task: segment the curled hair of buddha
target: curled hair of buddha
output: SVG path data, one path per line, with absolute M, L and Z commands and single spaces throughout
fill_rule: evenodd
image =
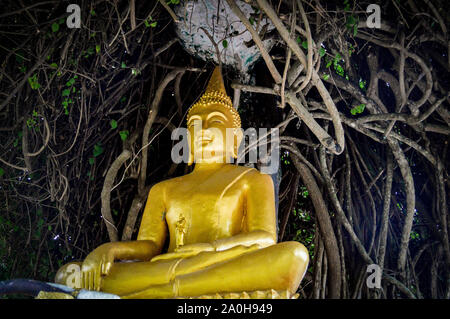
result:
M 229 110 L 232 116 L 233 122 L 233 128 L 237 129 L 241 127 L 241 120 L 239 114 L 233 106 L 231 99 L 226 93 L 220 67 L 216 67 L 214 70 L 205 92 L 196 103 L 192 105 L 188 112 L 187 121 L 188 121 L 193 113 L 200 108 L 215 104 L 223 106 Z

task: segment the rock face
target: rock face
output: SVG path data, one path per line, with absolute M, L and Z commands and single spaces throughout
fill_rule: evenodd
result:
M 248 71 L 260 56 L 259 50 L 253 41 L 251 35 L 244 26 L 228 5 L 226 0 L 210 0 L 204 1 L 201 0 L 197 1 L 183 1 L 175 7 L 175 12 L 180 21 L 176 25 L 176 31 L 185 48 L 189 53 L 206 61 L 213 60 L 217 63 L 219 63 L 215 48 L 210 39 L 207 35 L 204 30 L 208 32 L 217 44 L 220 52 L 222 63 L 227 65 L 232 66 L 248 79 Z M 260 19 L 260 13 L 258 9 L 242 1 L 235 1 L 241 10 L 249 20 L 260 35 L 262 39 L 274 28 L 273 24 L 265 18 Z M 275 44 L 273 39 L 264 39 L 263 43 L 268 51 Z

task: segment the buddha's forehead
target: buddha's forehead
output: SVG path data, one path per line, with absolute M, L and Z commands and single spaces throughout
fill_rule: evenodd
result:
M 229 121 L 232 121 L 233 119 L 231 112 L 225 107 L 219 104 L 210 104 L 205 106 L 199 107 L 195 107 L 190 114 L 190 118 L 193 118 L 195 115 L 195 118 L 200 117 L 201 120 L 205 120 L 212 116 L 216 116 L 214 115 L 220 116 L 225 118 Z

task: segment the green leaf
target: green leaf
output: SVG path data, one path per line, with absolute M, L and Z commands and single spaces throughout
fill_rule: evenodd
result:
M 363 91 L 366 87 L 366 81 L 361 79 L 359 81 L 359 86 Z
M 339 64 L 338 64 L 334 67 L 335 69 L 337 74 L 341 76 L 344 76 L 344 71 L 343 67 Z
M 308 44 L 306 40 L 302 42 L 302 46 L 304 49 L 308 49 Z
M 252 26 L 255 22 L 255 19 L 252 17 L 251 18 L 250 16 L 249 21 Z
M 351 109 L 351 114 L 354 115 L 359 114 L 363 112 L 365 108 L 365 104 L 363 103 Z
M 323 79 L 325 80 L 329 80 L 328 79 L 330 75 L 329 74 L 325 74 L 324 72 L 323 77 Z
M 95 9 L 94 11 L 93 8 L 90 12 L 91 15 L 94 16 L 96 15 Z
M 320 47 L 319 52 L 319 56 L 322 57 L 324 56 L 326 52 L 324 48 L 322 47 Z
M 104 150 L 99 141 L 95 146 L 94 144 L 93 156 L 96 157 L 97 157 L 102 154 Z
M 53 23 L 51 27 L 52 27 L 52 30 L 54 33 L 59 31 L 59 27 L 60 27 L 58 23 L 54 22 L 56 23 Z
M 126 68 L 126 66 L 125 62 L 121 62 L 121 68 Z
M 341 55 L 338 53 L 337 53 L 333 60 L 333 64 L 336 66 L 337 66 L 341 58 Z
M 75 77 L 70 79 L 68 80 L 70 81 L 66 82 L 66 86 L 68 87 L 72 86 L 75 82 Z
M 356 20 L 354 16 L 352 15 L 348 17 L 347 20 L 347 27 L 352 27 L 356 22 Z
M 345 0 L 344 2 L 345 6 L 344 11 L 350 11 L 350 7 L 349 0 Z
M 5 173 L 4 169 L 0 167 L 0 177 L 2 177 Z
M 154 28 L 157 26 L 157 21 L 152 22 L 150 25 L 153 29 Z
M 93 165 L 95 161 L 95 158 L 92 157 L 88 159 L 90 165 Z
M 112 129 L 116 129 L 117 127 L 117 121 L 113 119 L 110 121 L 110 125 Z
M 124 141 L 128 138 L 129 134 L 129 131 L 127 130 L 123 130 L 125 131 L 120 131 L 119 134 L 122 140 L 123 141 Z
M 56 63 L 52 63 L 51 62 L 50 67 L 54 68 L 58 68 L 58 65 Z
M 62 95 L 63 97 L 71 95 L 70 94 L 70 89 L 64 89 L 62 93 Z
M 99 44 L 97 44 L 96 47 L 96 52 L 99 53 L 100 53 L 101 48 Z
M 28 81 L 32 89 L 35 90 L 40 88 L 40 84 L 38 83 L 37 74 L 36 72 L 34 75 L 28 78 Z
M 327 65 L 326 63 L 326 68 L 329 68 L 332 64 L 332 60 L 331 60 L 329 61 L 328 61 Z
M 227 48 L 228 45 L 228 41 L 227 40 L 223 40 L 222 43 L 223 47 L 226 48 Z

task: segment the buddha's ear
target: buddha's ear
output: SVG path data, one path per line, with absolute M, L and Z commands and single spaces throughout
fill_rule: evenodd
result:
M 193 154 L 192 149 L 193 148 L 189 147 L 189 154 L 188 161 L 187 165 L 190 166 L 193 164 L 194 160 L 194 156 Z
M 187 134 L 188 150 L 189 153 L 187 165 L 190 166 L 192 165 L 194 161 L 193 146 L 193 140 L 191 134 L 189 130 L 187 130 Z
M 242 141 L 243 135 L 243 129 L 241 128 L 237 128 L 235 129 L 234 130 L 234 138 L 233 155 L 232 153 L 233 158 L 238 158 L 238 153 L 239 147 Z

